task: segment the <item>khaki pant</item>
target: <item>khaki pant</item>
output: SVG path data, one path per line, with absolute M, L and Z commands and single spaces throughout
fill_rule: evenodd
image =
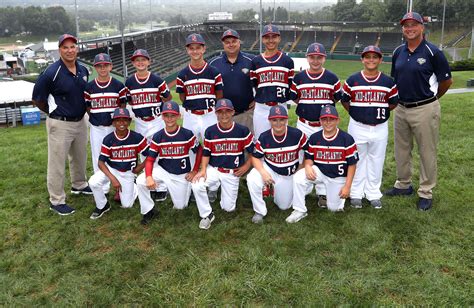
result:
M 252 110 L 248 110 L 233 117 L 235 122 L 240 124 L 249 128 L 253 135 L 253 113 L 254 109 L 250 109 Z
M 395 109 L 394 126 L 394 132 L 395 156 L 397 171 L 397 180 L 394 186 L 397 188 L 404 189 L 410 187 L 412 180 L 412 161 L 413 137 L 418 145 L 418 150 L 420 157 L 420 179 L 418 195 L 423 198 L 432 199 L 432 189 L 435 187 L 437 179 L 437 149 L 439 137 L 439 133 L 441 112 L 440 104 L 437 100 L 429 104 L 423 106 L 411 108 L 406 108 L 400 105 Z
M 46 123 L 48 138 L 48 156 L 47 179 L 47 186 L 50 197 L 50 201 L 52 205 L 66 204 L 66 195 L 64 190 L 65 180 L 66 159 L 69 159 L 69 167 L 72 187 L 79 189 L 83 189 L 87 186 L 86 173 L 87 145 L 87 127 L 85 118 L 78 122 L 68 122 L 47 118 Z

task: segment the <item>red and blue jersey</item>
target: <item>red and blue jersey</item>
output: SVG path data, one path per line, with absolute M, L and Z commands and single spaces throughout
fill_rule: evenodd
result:
M 291 82 L 294 76 L 294 61 L 288 56 L 278 51 L 274 56 L 267 58 L 261 54 L 252 59 L 252 64 L 250 73 L 250 77 L 256 90 L 255 101 L 258 103 L 269 103 L 273 102 L 284 103 L 289 99 Z
M 88 108 L 90 108 L 89 120 L 92 125 L 97 126 L 108 126 L 112 125 L 112 115 L 114 110 L 127 102 L 127 89 L 123 83 L 114 78 L 110 77 L 109 81 L 105 83 L 102 83 L 95 79 L 87 84 L 84 93 L 84 98 Z
M 294 78 L 291 86 L 290 99 L 295 100 L 299 100 L 296 110 L 296 114 L 307 121 L 318 122 L 322 106 L 329 104 L 334 105 L 334 103 L 341 99 L 341 83 L 337 76 L 329 70 L 324 69 L 320 74 L 316 75 L 311 74 L 308 70 L 304 70 L 297 74 Z
M 229 169 L 234 169 L 242 166 L 245 162 L 245 151 L 252 153 L 254 149 L 253 136 L 249 129 L 244 126 L 234 122 L 231 128 L 225 130 L 220 127 L 219 124 L 215 124 L 207 128 L 205 132 L 203 156 L 207 156 L 210 158 L 209 164 L 214 167 L 219 167 Z
M 191 150 L 196 154 L 200 146 L 199 142 L 193 132 L 185 128 L 178 126 L 178 128 L 175 132 L 169 133 L 164 128 L 153 135 L 149 151 L 149 158 L 152 160 L 158 159 L 158 164 L 169 173 L 174 174 L 183 174 L 191 171 L 190 155 L 189 154 Z
M 208 65 L 207 62 L 203 67 L 198 69 L 189 65 L 178 73 L 176 84 L 176 92 L 185 94 L 185 100 L 183 103 L 183 107 L 188 110 L 206 110 L 214 107 L 216 100 L 216 91 L 224 89 L 223 88 L 222 76 L 216 68 Z
M 349 102 L 349 113 L 351 117 L 358 122 L 369 125 L 376 125 L 387 121 L 390 115 L 390 105 L 396 105 L 398 102 L 398 91 L 393 79 L 381 72 L 374 78 L 370 79 L 363 74 L 363 72 L 359 72 L 350 76 L 346 81 L 343 87 L 343 93 L 342 102 Z
M 161 111 L 160 109 L 162 101 L 162 97 L 166 98 L 170 96 L 170 92 L 166 82 L 161 79 L 158 75 L 149 72 L 148 78 L 140 79 L 136 73 L 127 79 L 125 84 L 128 89 L 130 97 L 131 97 L 130 104 L 136 117 L 143 118 L 155 117 L 159 116 Z
M 261 134 L 255 145 L 253 156 L 257 158 L 262 158 L 263 156 L 265 162 L 272 170 L 281 175 L 290 176 L 295 173 L 299 165 L 299 152 L 306 147 L 307 141 L 306 135 L 301 131 L 299 129 L 288 126 L 286 133 L 281 139 L 274 135 L 272 129 L 266 131 Z
M 148 155 L 148 146 L 146 138 L 134 131 L 130 130 L 124 138 L 119 138 L 114 131 L 106 136 L 103 141 L 99 158 L 103 162 L 107 163 L 110 167 L 122 172 L 131 171 L 136 165 L 139 154 L 146 156 Z
M 313 160 L 314 163 L 323 174 L 331 178 L 342 177 L 347 177 L 348 166 L 356 164 L 359 159 L 356 145 L 352 136 L 345 132 L 339 129 L 338 128 L 336 134 L 330 138 L 325 138 L 323 131 L 315 132 L 309 139 L 308 144 L 305 150 L 305 159 Z

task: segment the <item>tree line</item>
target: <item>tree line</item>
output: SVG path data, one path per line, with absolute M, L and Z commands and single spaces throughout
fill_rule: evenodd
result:
M 6 37 L 23 33 L 26 33 L 34 35 L 42 35 L 68 33 L 75 34 L 75 27 L 72 20 L 63 7 L 58 6 L 43 8 L 35 6 L 30 6 L 28 7 L 12 7 L 0 8 L 0 37 Z
M 312 10 L 306 10 L 301 12 L 292 10 L 288 12 L 287 8 L 280 6 L 276 8 L 270 7 L 263 9 L 263 13 L 262 17 L 265 22 L 278 21 L 306 22 L 329 21 L 349 21 L 372 22 L 398 22 L 407 10 L 406 1 L 396 0 L 364 0 L 360 1 L 352 0 L 339 0 L 336 4 Z M 458 0 L 450 0 L 446 2 L 446 21 L 470 26 L 474 19 L 474 1 Z M 425 16 L 437 16 L 439 21 L 442 19 L 443 9 L 443 0 L 415 0 L 413 4 L 414 10 Z M 234 15 L 236 20 L 245 21 L 254 20 L 254 17 L 258 12 L 253 9 L 247 9 L 236 12 Z

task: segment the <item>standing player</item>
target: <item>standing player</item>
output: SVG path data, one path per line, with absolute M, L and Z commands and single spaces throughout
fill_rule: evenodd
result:
M 155 190 L 158 183 L 164 183 L 168 188 L 175 209 L 183 209 L 187 207 L 191 189 L 190 183 L 197 172 L 202 151 L 202 149 L 195 135 L 189 130 L 179 126 L 177 122 L 180 117 L 180 112 L 179 105 L 173 101 L 163 103 L 162 109 L 162 116 L 165 124 L 165 128 L 156 133 L 153 137 L 150 145 L 149 154 L 146 161 L 145 173 L 143 173 L 137 178 L 138 194 L 143 218 L 141 224 L 148 224 L 155 214 L 154 209 L 154 203 L 152 199 L 150 190 Z M 192 168 L 189 155 L 191 151 L 197 154 L 196 163 L 193 169 Z M 154 163 L 158 159 L 157 164 Z
M 338 128 L 339 118 L 336 108 L 331 105 L 326 105 L 321 109 L 320 120 L 324 129 L 310 136 L 305 152 L 304 168 L 297 172 L 294 177 L 293 192 L 293 213 L 285 220 L 289 223 L 295 223 L 307 216 L 307 209 L 305 203 L 305 195 L 310 193 L 314 184 L 323 183 L 326 188 L 327 194 L 327 206 L 330 211 L 335 212 L 343 211 L 344 207 L 345 198 L 349 197 L 353 178 L 355 173 L 358 158 L 356 145 L 353 138 L 347 133 Z
M 98 219 L 106 212 L 110 210 L 110 206 L 104 193 L 104 185 L 108 185 L 109 181 L 116 190 L 119 191 L 121 204 L 123 208 L 131 208 L 137 196 L 137 188 L 134 182 L 136 175 L 142 171 L 145 165 L 144 161 L 137 165 L 139 155 L 146 155 L 148 151 L 147 140 L 140 134 L 129 129 L 131 119 L 129 111 L 125 108 L 118 108 L 114 111 L 113 118 L 113 124 L 115 131 L 105 137 L 103 141 L 98 164 L 99 170 L 90 178 L 89 183 L 94 196 L 96 207 L 90 217 L 92 219 Z
M 341 84 L 339 78 L 332 72 L 324 68 L 324 64 L 327 56 L 324 46 L 319 43 L 312 43 L 307 47 L 306 58 L 309 65 L 309 69 L 304 70 L 297 74 L 293 80 L 291 87 L 290 98 L 297 104 L 296 113 L 298 115 L 297 128 L 304 132 L 308 138 L 314 133 L 322 130 L 319 118 L 322 107 L 328 104 L 334 105 L 341 97 Z M 318 205 L 322 208 L 327 208 L 325 186 L 319 183 L 316 190 L 318 194 Z
M 204 38 L 199 34 L 190 34 L 186 39 L 186 49 L 191 61 L 188 66 L 179 72 L 177 78 L 176 91 L 179 95 L 185 109 L 183 121 L 183 127 L 191 130 L 199 139 L 203 139 L 206 128 L 216 123 L 216 117 L 214 111 L 214 107 L 216 100 L 223 97 L 223 86 L 221 74 L 204 60 L 204 54 L 206 50 Z
M 394 80 L 377 70 L 382 61 L 382 54 L 379 48 L 375 46 L 366 46 L 361 55 L 364 70 L 351 75 L 346 81 L 343 88 L 342 104 L 349 113 L 350 117 L 348 132 L 356 141 L 359 157 L 359 161 L 353 182 L 350 197 L 353 208 L 362 208 L 362 197 L 367 198 L 375 209 L 380 209 L 382 205 L 381 200 L 382 194 L 380 190 L 388 136 L 388 120 L 391 112 L 398 104 L 398 93 Z
M 251 160 L 245 155 L 253 152 L 253 136 L 248 128 L 233 121 L 234 108 L 232 102 L 227 99 L 219 99 L 216 105 L 216 112 L 218 123 L 213 125 L 206 129 L 204 141 L 204 148 L 201 169 L 195 177 L 192 186 L 198 208 L 207 208 L 211 210 L 210 201 L 213 202 L 217 197 L 217 189 L 221 186 L 221 200 L 220 204 L 221 208 L 228 212 L 235 211 L 240 179 L 251 167 Z M 214 216 L 211 212 L 212 217 L 202 222 L 201 228 L 207 229 L 208 224 L 214 220 Z M 209 188 L 209 198 L 206 188 Z
M 90 134 L 91 154 L 94 173 L 98 172 L 98 160 L 101 150 L 102 142 L 105 137 L 115 130 L 112 124 L 112 115 L 115 109 L 119 107 L 125 108 L 127 100 L 127 90 L 123 83 L 110 76 L 112 68 L 112 62 L 110 56 L 104 53 L 100 53 L 94 57 L 94 67 L 97 73 L 97 77 L 86 85 L 84 96 L 87 106 L 87 111 L 89 115 L 90 129 Z M 110 190 L 107 185 L 104 192 L 106 193 Z
M 131 98 L 131 105 L 135 118 L 135 130 L 144 136 L 150 141 L 153 135 L 164 127 L 160 112 L 161 103 L 171 100 L 172 97 L 166 83 L 159 76 L 148 71 L 150 63 L 150 57 L 147 51 L 142 49 L 138 49 L 133 54 L 131 58 L 133 65 L 137 71 L 127 79 L 125 84 L 129 91 Z
M 296 128 L 288 127 L 288 116 L 286 108 L 280 105 L 271 107 L 268 118 L 272 128 L 261 134 L 256 143 L 252 159 L 252 163 L 254 168 L 247 176 L 247 183 L 255 214 L 251 221 L 255 223 L 262 223 L 264 217 L 267 213 L 267 209 L 261 193 L 265 186 L 274 186 L 274 202 L 281 210 L 285 210 L 291 207 L 293 195 L 293 175 L 298 168 L 300 151 L 306 146 L 307 138 L 303 132 Z
M 262 39 L 265 49 L 264 53 L 259 55 L 252 60 L 252 68 L 250 74 L 256 93 L 255 98 L 256 104 L 254 114 L 254 135 L 257 140 L 261 133 L 270 128 L 270 123 L 262 120 L 268 116 L 271 106 L 285 103 L 289 100 L 290 88 L 294 74 L 294 63 L 292 59 L 278 50 L 278 46 L 281 40 L 279 28 L 274 25 L 266 25 L 263 30 Z

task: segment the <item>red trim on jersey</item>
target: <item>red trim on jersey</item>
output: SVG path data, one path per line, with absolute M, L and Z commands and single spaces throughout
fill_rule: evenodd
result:
M 108 82 L 104 83 L 100 82 L 97 77 L 94 79 L 95 83 L 97 86 L 98 87 L 102 89 L 107 88 L 110 84 L 112 80 L 112 76 L 111 78 L 110 76 Z
M 206 61 L 204 65 L 202 68 L 193 68 L 190 64 L 188 65 L 189 69 L 191 72 L 192 73 L 196 75 L 200 74 L 207 68 L 208 64 Z M 194 70 L 199 70 L 197 71 Z
M 383 72 L 379 72 L 377 76 L 373 78 L 366 77 L 363 72 L 362 70 L 360 73 L 363 79 L 368 82 L 371 83 L 373 83 L 377 81 L 380 77 L 382 73 Z
M 148 72 L 148 76 L 144 79 L 139 78 L 138 74 L 136 72 L 134 75 L 137 82 L 137 83 L 142 84 L 146 84 L 144 83 L 148 82 L 149 79 L 151 75 L 151 72 Z M 141 81 L 142 80 L 144 81 Z
M 309 71 L 309 69 L 306 69 L 305 71 L 309 79 L 314 80 L 319 80 L 324 74 L 326 69 L 324 67 L 322 71 L 319 75 L 318 73 L 318 76 L 314 77 L 313 76 Z
M 281 51 L 277 51 L 277 53 L 276 54 L 269 57 L 268 58 L 264 56 L 264 54 L 261 54 L 262 57 L 264 61 L 268 63 L 269 64 L 273 64 L 280 60 L 281 56 L 282 58 L 283 53 Z M 278 54 L 278 57 L 274 60 L 272 61 L 267 59 L 273 57 Z

